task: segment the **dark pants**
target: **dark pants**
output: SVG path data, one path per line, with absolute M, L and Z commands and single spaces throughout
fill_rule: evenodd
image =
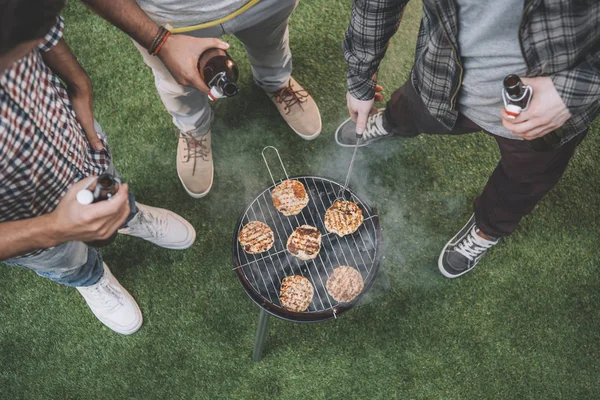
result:
M 477 226 L 488 236 L 497 237 L 507 236 L 515 230 L 521 218 L 530 213 L 543 196 L 556 185 L 566 168 L 577 146 L 588 132 L 579 135 L 555 150 L 547 152 L 534 152 L 525 141 L 503 138 L 484 131 L 494 137 L 500 149 L 501 159 L 489 179 L 482 193 L 474 202 L 474 209 Z M 386 107 L 384 118 L 384 128 L 395 136 L 409 137 L 416 136 L 421 133 L 457 135 L 482 131 L 480 127 L 460 113 L 453 130 L 448 130 L 430 114 L 419 96 L 415 91 L 410 81 L 394 92 Z

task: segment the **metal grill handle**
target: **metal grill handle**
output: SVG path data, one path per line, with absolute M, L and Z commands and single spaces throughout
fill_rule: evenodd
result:
M 289 177 L 286 170 L 278 151 L 275 147 L 271 146 L 268 146 L 264 147 L 261 153 L 264 161 L 269 173 L 273 183 L 273 185 L 276 185 L 274 178 L 266 158 L 265 155 L 265 150 L 269 149 L 269 148 L 274 150 L 275 151 L 285 175 L 286 179 L 289 180 Z

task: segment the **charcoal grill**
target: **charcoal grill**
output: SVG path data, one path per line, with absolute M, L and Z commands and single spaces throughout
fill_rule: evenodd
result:
M 310 201 L 299 215 L 286 217 L 277 211 L 272 204 L 271 190 L 284 180 L 275 181 L 265 158 L 273 184 L 257 195 L 243 212 L 235 228 L 233 242 L 233 259 L 234 269 L 245 292 L 261 308 L 260 312 L 253 356 L 254 361 L 258 361 L 261 357 L 265 339 L 269 315 L 296 322 L 316 322 L 336 318 L 353 307 L 369 289 L 378 275 L 382 257 L 382 233 L 377 212 L 353 192 L 333 180 L 315 176 L 300 176 L 289 178 L 277 151 L 278 157 L 286 179 L 295 179 L 302 183 L 306 189 Z M 324 225 L 324 216 L 326 211 L 340 195 L 346 199 L 357 203 L 363 211 L 364 222 L 354 234 L 341 237 L 327 231 Z M 364 290 L 350 303 L 338 303 L 328 293 L 326 287 L 327 280 L 335 268 L 342 265 L 351 266 L 360 272 L 364 281 Z M 279 294 L 283 278 L 292 275 L 301 275 L 309 279 L 314 289 L 314 296 L 307 310 L 303 312 L 294 312 L 286 309 L 281 305 Z M 297 227 L 305 224 L 316 227 L 322 234 L 321 249 L 316 259 L 303 261 L 292 255 L 286 249 L 287 240 Z M 238 240 L 238 233 L 248 222 L 256 220 L 261 221 L 270 226 L 274 234 L 274 244 L 269 251 L 258 254 L 249 254 L 244 251 Z

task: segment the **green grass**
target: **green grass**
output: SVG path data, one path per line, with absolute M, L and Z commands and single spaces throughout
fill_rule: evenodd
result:
M 231 37 L 232 55 L 240 62 L 242 89 L 238 97 L 219 102 L 212 133 L 216 167 L 215 184 L 208 197 L 195 201 L 184 192 L 176 176 L 174 128 L 154 89 L 152 75 L 127 37 L 73 1 L 64 13 L 67 23 L 66 38 L 94 82 L 96 117 L 109 134 L 116 164 L 141 202 L 169 208 L 188 218 L 199 232 L 196 244 L 186 252 L 166 251 L 134 238 L 121 237 L 102 253 L 116 276 L 138 301 L 146 318 L 142 330 L 127 338 L 102 327 L 76 292 L 18 268 L 0 267 L 0 399 L 349 399 L 592 399 L 600 394 L 600 291 L 598 231 L 598 123 L 579 149 L 561 182 L 522 223 L 518 231 L 490 252 L 475 271 L 457 280 L 447 280 L 438 273 L 436 262 L 441 247 L 470 216 L 472 200 L 478 195 L 499 158 L 494 140 L 481 134 L 459 137 L 423 136 L 408 140 L 396 140 L 359 151 L 352 186 L 380 210 L 385 237 L 385 266 L 392 287 L 387 293 L 375 288 L 361 305 L 334 321 L 315 324 L 294 324 L 271 317 L 264 359 L 256 364 L 250 358 L 259 310 L 244 293 L 231 268 L 231 242 L 234 226 L 246 203 L 271 182 L 259 152 L 266 144 L 278 147 L 290 174 L 315 174 L 342 180 L 351 151 L 336 148 L 332 132 L 346 116 L 344 64 L 339 44 L 349 18 L 350 1 L 303 0 L 292 16 L 290 32 L 296 78 L 310 90 L 319 104 L 324 122 L 323 134 L 314 142 L 303 142 L 287 127 L 265 95 L 252 84 L 250 69 L 240 43 Z M 409 4 L 404 21 L 381 68 L 380 81 L 388 95 L 408 78 L 420 16 L 419 2 Z

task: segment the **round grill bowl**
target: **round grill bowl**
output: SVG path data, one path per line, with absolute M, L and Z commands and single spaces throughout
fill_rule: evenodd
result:
M 377 276 L 382 258 L 382 234 L 379 218 L 376 211 L 348 189 L 345 193 L 345 198 L 357 203 L 363 212 L 364 222 L 354 234 L 341 237 L 327 231 L 323 221 L 326 210 L 333 204 L 342 188 L 340 184 L 325 178 L 309 176 L 289 178 L 300 181 L 305 187 L 310 201 L 299 215 L 286 217 L 277 211 L 272 204 L 271 192 L 275 185 L 271 185 L 252 200 L 239 219 L 234 231 L 233 244 L 233 265 L 242 286 L 250 298 L 260 307 L 276 317 L 297 322 L 316 322 L 333 318 L 352 308 L 367 292 Z M 346 265 L 359 271 L 364 281 L 364 290 L 349 303 L 339 303 L 330 296 L 326 288 L 327 279 L 336 267 Z M 281 304 L 279 298 L 281 283 L 285 276 L 302 275 L 310 281 L 314 289 L 313 299 L 305 312 L 295 312 L 285 309 Z M 316 227 L 322 234 L 321 250 L 315 260 L 303 261 L 295 257 L 286 250 L 287 239 L 297 227 L 305 224 Z M 248 222 L 256 220 L 266 223 L 273 231 L 275 240 L 273 247 L 269 251 L 258 254 L 249 254 L 244 251 L 238 241 L 238 233 Z

